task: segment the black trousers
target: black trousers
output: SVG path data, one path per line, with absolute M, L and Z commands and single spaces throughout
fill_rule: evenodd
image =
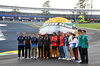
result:
M 18 48 L 18 57 L 20 57 L 21 51 L 22 49 L 22 57 L 24 57 L 24 45 L 19 45 Z
M 78 53 L 77 52 L 79 52 L 77 51 L 77 48 L 73 48 L 74 56 L 75 56 L 75 60 L 78 60 L 78 58 L 77 55 Z M 76 53 L 77 53 L 77 54 Z
M 81 46 L 79 47 L 78 47 L 81 59 L 82 61 L 82 50 Z
M 29 45 L 25 45 L 25 58 L 27 58 L 27 50 L 29 50 L 29 57 L 30 59 L 30 54 L 31 46 Z
M 83 64 L 84 62 L 88 63 L 88 49 L 86 48 L 82 48 L 82 60 Z
M 44 57 L 46 57 L 46 53 L 48 58 L 50 54 L 50 50 L 49 46 L 44 46 Z
M 39 58 L 40 56 L 40 49 L 42 53 L 42 58 L 43 56 L 43 46 L 39 46 L 38 48 L 39 52 Z

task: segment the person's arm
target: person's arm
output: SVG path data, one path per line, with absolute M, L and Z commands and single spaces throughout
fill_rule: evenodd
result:
M 25 39 L 24 41 L 24 46 L 25 44 Z
M 36 37 L 36 44 L 37 46 L 37 41 L 38 41 Z
M 19 45 L 19 36 L 17 39 L 17 45 Z
M 89 49 L 89 47 L 88 36 L 86 36 L 86 42 L 88 46 Z
M 31 40 L 31 36 L 30 38 L 30 46 L 32 42 Z
M 19 40 L 17 40 L 17 45 L 19 45 Z
M 24 38 L 24 42 L 23 42 L 25 46 L 25 36 Z
M 73 43 L 77 43 L 77 39 L 72 40 L 70 43 L 73 44 Z
M 42 45 L 44 45 L 44 36 L 42 39 Z
M 51 42 L 50 41 L 50 36 L 48 40 L 50 45 Z
M 51 42 L 54 42 L 52 40 L 52 36 L 51 38 Z
M 43 37 L 40 38 L 42 38 L 41 43 L 42 47 L 43 45 Z

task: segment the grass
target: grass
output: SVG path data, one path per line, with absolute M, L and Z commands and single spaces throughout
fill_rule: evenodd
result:
M 35 25 L 32 24 L 28 25 L 39 29 L 41 27 L 39 27 Z
M 95 24 L 91 23 L 87 23 L 89 24 L 74 24 L 78 27 L 88 28 L 95 29 L 100 29 L 100 23 L 93 23 Z M 40 27 L 32 24 L 28 25 L 39 29 Z
M 99 23 L 96 23 L 92 24 L 74 24 L 78 27 L 88 28 L 95 29 L 100 29 L 100 24 Z

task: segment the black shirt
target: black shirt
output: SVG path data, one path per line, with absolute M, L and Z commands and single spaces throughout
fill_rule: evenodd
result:
M 25 45 L 30 45 L 31 36 L 30 38 L 30 36 L 26 36 L 24 37 L 25 43 Z
M 38 38 L 38 43 L 37 43 L 39 47 L 43 46 L 43 38 L 41 37 Z
M 49 46 L 50 44 L 50 37 L 44 37 L 43 40 L 44 46 Z
M 60 43 L 60 35 L 57 35 L 58 39 L 58 42 L 57 40 L 58 43 L 58 47 Z

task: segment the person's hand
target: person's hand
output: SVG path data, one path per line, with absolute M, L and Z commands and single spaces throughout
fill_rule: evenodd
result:
M 88 47 L 89 49 L 89 46 Z

